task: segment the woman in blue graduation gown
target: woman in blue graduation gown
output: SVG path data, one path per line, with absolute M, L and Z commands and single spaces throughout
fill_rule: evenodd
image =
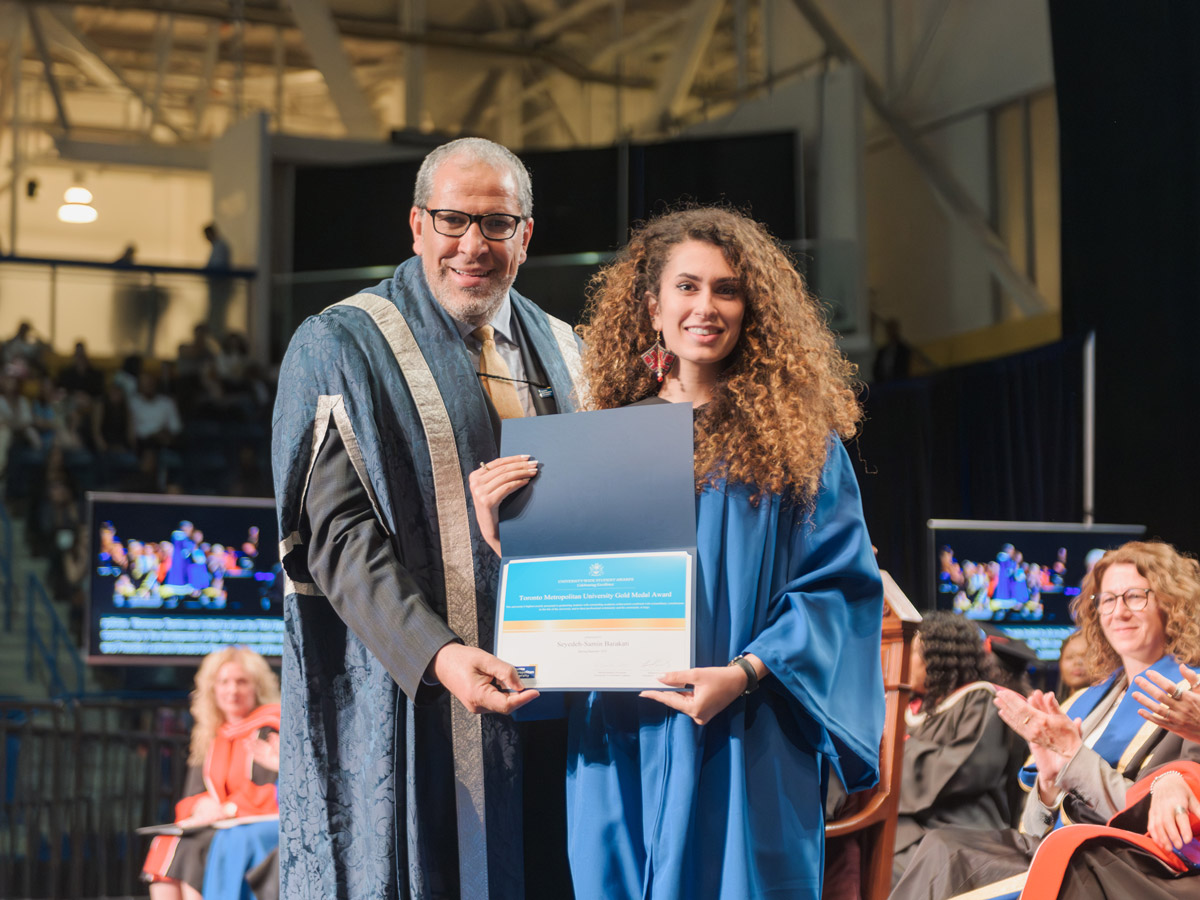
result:
M 663 674 L 663 683 L 682 690 L 578 695 L 569 706 L 568 845 L 577 898 L 819 898 L 823 864 L 823 796 L 832 770 L 854 791 L 876 782 L 884 703 L 879 656 L 882 592 L 851 466 L 840 439 L 853 435 L 861 415 L 852 385 L 852 372 L 788 256 L 758 223 L 723 209 L 693 209 L 666 215 L 643 228 L 595 282 L 584 339 L 591 409 L 613 408 L 641 402 L 691 402 L 695 408 L 695 474 L 697 497 L 696 669 Z M 529 479 L 528 463 L 511 457 L 476 473 L 471 482 L 482 529 L 490 539 L 486 509 Z

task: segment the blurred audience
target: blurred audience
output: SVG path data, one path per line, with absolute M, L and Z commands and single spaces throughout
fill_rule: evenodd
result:
M 1060 700 L 1064 700 L 1076 692 L 1091 685 L 1092 681 L 1087 661 L 1087 645 L 1081 631 L 1075 631 L 1062 642 L 1059 664 L 1059 685 L 1058 696 Z
M 76 343 L 71 361 L 68 366 L 58 374 L 57 385 L 72 394 L 80 392 L 92 397 L 99 397 L 104 391 L 104 375 L 90 362 L 84 342 L 80 341 Z
M 120 368 L 112 377 L 112 382 L 121 388 L 128 398 L 137 392 L 144 363 L 142 355 L 132 354 L 124 359 Z
M 3 373 L 0 377 L 0 458 L 5 469 L 13 446 L 37 446 L 41 443 L 36 431 L 33 427 L 33 418 L 32 407 L 28 399 L 22 392 L 20 379 L 13 375 Z
M 86 573 L 85 493 L 90 490 L 158 491 L 267 497 L 271 494 L 269 414 L 274 392 L 261 367 L 250 359 L 244 335 L 228 333 L 218 347 L 204 322 L 195 328 L 192 341 L 180 348 L 179 362 L 129 355 L 109 376 L 90 359 L 84 342 L 77 343 L 70 359 L 57 366 L 47 364 L 46 350 L 25 323 L 14 338 L 0 345 L 0 473 L 11 510 L 26 518 L 33 552 L 51 563 L 46 583 L 57 600 L 69 604 L 74 626 L 79 624 L 76 608 Z
M 21 322 L 15 336 L 3 344 L 3 363 L 7 372 L 21 378 L 38 375 L 46 370 L 47 346 L 35 336 L 30 322 Z

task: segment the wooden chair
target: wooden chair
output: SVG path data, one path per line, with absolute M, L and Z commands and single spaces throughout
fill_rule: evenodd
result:
M 891 888 L 893 854 L 898 810 L 905 730 L 905 713 L 912 691 L 908 683 L 911 647 L 921 616 L 889 574 L 881 571 L 884 587 L 884 604 L 881 651 L 886 704 L 886 717 L 880 755 L 880 779 L 876 788 L 852 796 L 852 812 L 837 820 L 826 823 L 827 859 L 830 848 L 857 843 L 860 877 L 857 894 L 863 900 L 886 900 Z

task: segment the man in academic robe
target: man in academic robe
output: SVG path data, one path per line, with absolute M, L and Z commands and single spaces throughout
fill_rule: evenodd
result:
M 294 335 L 282 368 L 274 417 L 273 456 L 286 583 L 280 806 L 280 895 L 290 898 L 517 898 L 542 892 L 529 884 L 560 870 L 566 883 L 553 889 L 554 896 L 571 896 L 561 827 L 556 840 L 526 831 L 562 815 L 565 746 L 548 753 L 507 715 L 531 701 L 512 667 L 492 655 L 498 561 L 481 538 L 465 484 L 472 469 L 497 457 L 502 418 L 575 411 L 578 346 L 571 330 L 510 288 L 533 232 L 529 173 L 507 149 L 480 139 L 462 139 L 433 150 L 419 171 L 410 221 L 417 257 L 400 265 L 393 277 L 306 320 Z M 558 773 L 544 771 L 543 760 L 559 759 Z

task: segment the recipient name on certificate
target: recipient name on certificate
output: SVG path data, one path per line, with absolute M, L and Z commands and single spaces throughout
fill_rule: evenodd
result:
M 497 655 L 515 666 L 524 686 L 541 689 L 608 690 L 664 689 L 657 677 L 668 671 L 692 667 L 692 554 L 685 551 L 654 551 L 648 552 L 523 558 L 507 562 L 502 571 L 498 616 Z

